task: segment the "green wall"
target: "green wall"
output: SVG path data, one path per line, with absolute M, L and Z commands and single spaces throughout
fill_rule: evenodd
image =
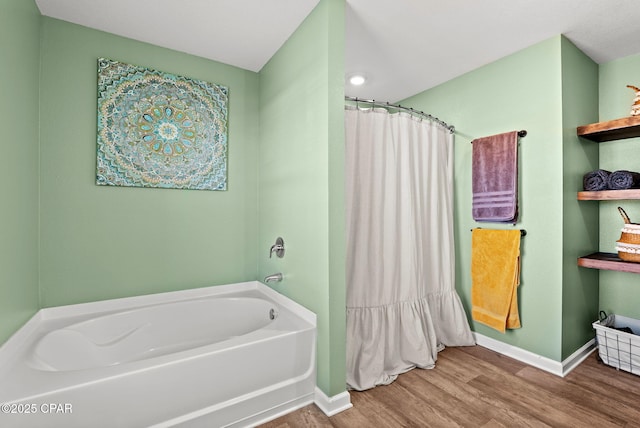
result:
M 343 202 L 342 198 L 343 174 L 342 166 L 344 137 L 343 104 L 344 0 L 323 0 L 319 4 L 284 45 L 260 72 L 259 221 L 259 278 L 281 271 L 285 279 L 280 283 L 270 283 L 273 288 L 314 311 L 318 317 L 318 351 L 317 355 L 318 385 L 329 397 L 345 390 L 345 316 Z M 284 238 L 286 249 L 285 258 L 269 258 L 268 250 L 279 235 Z
M 640 86 L 640 54 L 603 64 L 600 67 L 599 89 L 600 93 L 599 120 L 605 121 L 629 116 L 635 93 L 625 85 Z M 600 309 L 607 312 L 640 319 L 640 275 L 602 270 L 600 274 Z M 620 238 L 620 232 L 623 222 L 617 210 L 617 206 L 622 206 L 628 214 L 633 222 L 640 223 L 640 201 L 617 200 L 596 202 L 600 210 L 600 251 L 615 253 L 615 241 Z M 598 143 L 600 153 L 600 167 L 611 171 L 625 169 L 633 171 L 640 171 L 640 138 Z
M 582 188 L 582 175 L 597 168 L 640 170 L 637 139 L 621 142 L 597 144 L 576 137 L 576 126 L 627 116 L 634 94 L 625 84 L 639 85 L 640 56 L 634 56 L 599 66 L 564 37 L 557 36 L 406 100 L 402 103 L 434 113 L 456 125 L 456 179 L 457 287 L 467 308 L 470 304 L 470 228 L 484 226 L 471 220 L 471 204 L 470 139 L 514 129 L 527 129 L 528 135 L 520 141 L 520 190 L 521 216 L 517 226 L 529 232 L 522 242 L 522 266 L 519 303 L 523 327 L 503 335 L 471 320 L 472 328 L 478 333 L 561 362 L 593 338 L 592 322 L 597 318 L 599 309 L 639 318 L 640 278 L 632 274 L 577 268 L 576 258 L 596 250 L 614 252 L 622 223 L 615 206 L 623 204 L 640 223 L 640 201 L 577 202 L 576 192 Z M 485 227 L 501 227 L 494 224 Z
M 329 335 L 328 366 L 328 380 L 324 381 L 320 385 L 328 396 L 334 396 L 346 390 L 346 246 L 344 176 L 345 134 L 344 109 L 344 62 L 345 40 L 345 9 L 346 5 L 344 0 L 330 0 L 328 11 L 329 15 L 328 44 L 328 90 L 329 94 L 328 105 L 328 175 L 329 197 L 328 203 L 329 217 L 329 280 L 328 289 L 329 297 L 327 318 Z
M 563 134 L 563 229 L 562 326 L 562 360 L 566 358 L 590 340 L 594 335 L 591 323 L 597 319 L 598 311 L 598 270 L 578 268 L 576 261 L 578 257 L 592 253 L 598 246 L 598 204 L 587 201 L 577 201 L 576 192 L 582 189 L 582 178 L 585 173 L 598 168 L 598 145 L 580 140 L 576 134 L 576 126 L 597 122 L 598 112 L 598 66 L 566 38 L 562 38 L 562 112 Z
M 40 125 L 41 150 L 40 183 L 41 190 L 40 279 L 41 306 L 45 307 L 252 280 L 256 273 L 257 213 L 258 77 L 256 73 L 57 20 L 42 17 Z M 97 58 L 101 56 L 150 68 L 224 85 L 229 88 L 228 191 L 198 191 L 100 186 L 95 185 L 96 152 Z
M 1 0 L 0 5 L 0 115 L 0 127 L 3 131 L 0 141 L 0 172 L 2 209 L 0 216 L 0 345 L 38 310 L 38 141 L 39 41 L 39 12 L 33 1 L 15 0 Z
M 520 197 L 520 219 L 516 227 L 528 230 L 521 244 L 521 282 L 518 292 L 522 328 L 502 334 L 488 327 L 470 320 L 473 331 L 560 362 L 562 337 L 563 199 L 562 187 L 563 173 L 563 133 L 562 110 L 561 37 L 558 36 L 506 57 L 403 101 L 402 104 L 428 112 L 456 126 L 455 145 L 455 183 L 456 287 L 469 315 L 471 300 L 470 257 L 471 253 L 471 229 L 477 227 L 510 229 L 514 226 L 474 222 L 471 215 L 471 141 L 475 138 L 515 130 L 527 130 L 528 135 L 519 141 Z

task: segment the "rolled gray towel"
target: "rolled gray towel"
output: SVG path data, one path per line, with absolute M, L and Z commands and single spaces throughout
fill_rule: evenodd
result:
M 599 191 L 608 189 L 608 182 L 611 172 L 603 169 L 599 169 L 586 173 L 583 177 L 583 187 L 585 191 Z
M 608 185 L 609 189 L 614 190 L 622 190 L 627 189 L 636 188 L 640 187 L 640 173 L 631 171 L 623 170 L 618 170 L 610 174 L 608 180 Z

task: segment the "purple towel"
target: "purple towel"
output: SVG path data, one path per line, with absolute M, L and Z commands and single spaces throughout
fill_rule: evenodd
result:
M 517 193 L 518 183 L 517 152 L 518 131 L 514 131 L 506 133 L 472 140 L 472 190 L 473 196 L 472 213 L 474 221 L 495 222 L 516 222 L 518 215 L 518 197 Z

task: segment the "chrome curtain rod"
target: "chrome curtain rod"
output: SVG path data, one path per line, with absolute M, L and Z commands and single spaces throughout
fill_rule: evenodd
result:
M 454 133 L 456 128 L 452 125 L 449 125 L 445 122 L 427 113 L 422 112 L 409 107 L 402 106 L 398 104 L 392 104 L 388 102 L 382 102 L 374 100 L 361 99 L 356 97 L 345 96 L 345 100 L 355 102 L 357 107 L 359 103 L 369 104 L 373 107 L 378 106 L 386 108 L 391 108 L 406 111 L 412 114 L 418 115 L 430 120 L 434 121 L 448 129 L 450 133 Z

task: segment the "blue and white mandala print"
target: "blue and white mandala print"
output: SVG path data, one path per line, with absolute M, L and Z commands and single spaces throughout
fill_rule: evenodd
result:
M 97 184 L 103 185 L 214 190 L 226 190 L 227 180 L 227 113 L 228 89 L 223 86 L 152 70 L 103 58 L 98 59 L 98 117 Z

